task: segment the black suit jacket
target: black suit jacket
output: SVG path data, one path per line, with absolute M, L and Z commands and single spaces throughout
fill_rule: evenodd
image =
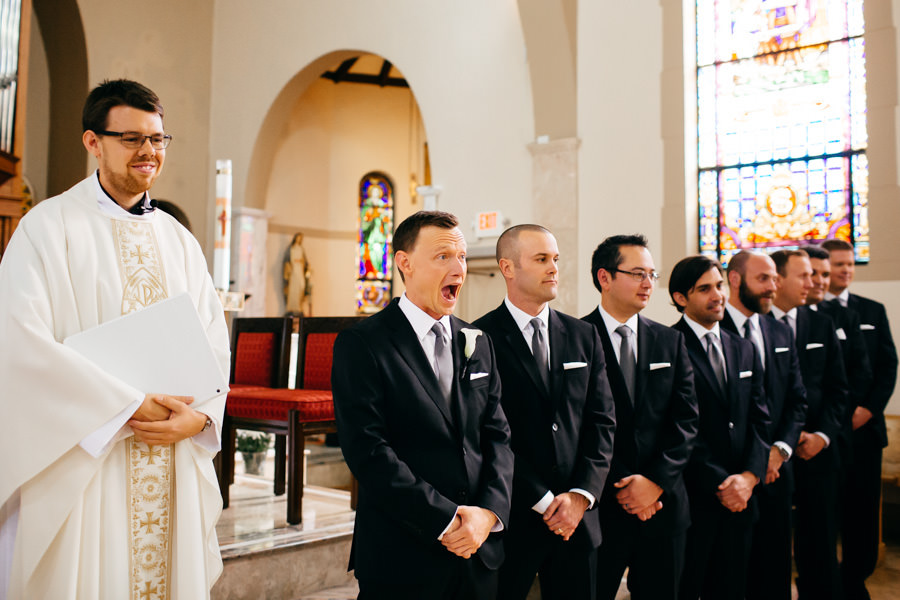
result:
M 806 392 L 800 371 L 798 354 L 794 343 L 792 329 L 786 324 L 760 315 L 759 322 L 765 349 L 764 363 L 765 367 L 764 385 L 768 406 L 770 425 L 768 442 L 782 441 L 794 451 L 806 420 L 807 407 Z M 733 320 L 727 310 L 719 327 L 740 336 Z
M 872 379 L 873 375 L 869 360 L 865 337 L 860 328 L 859 316 L 856 312 L 844 307 L 835 299 L 818 303 L 814 308 L 819 312 L 828 316 L 832 319 L 841 350 L 848 387 L 847 413 L 842 422 L 842 428 L 840 452 L 845 463 L 850 460 L 852 453 L 850 443 L 852 431 L 852 414 L 856 406 L 864 405 L 867 401 L 868 393 L 873 383 Z
M 864 337 L 873 374 L 872 384 L 861 405 L 873 412 L 873 418 L 858 431 L 871 428 L 879 438 L 883 446 L 887 446 L 888 441 L 884 418 L 884 410 L 893 393 L 897 378 L 898 358 L 885 308 L 881 303 L 850 293 L 847 307 L 859 315 L 860 329 Z
M 803 306 L 797 309 L 795 344 L 798 352 L 800 368 L 807 394 L 808 411 L 804 432 L 822 432 L 834 442 L 838 441 L 843 432 L 845 421 L 848 417 L 849 398 L 847 380 L 841 350 L 831 318 Z M 837 457 L 837 445 L 828 447 L 834 450 L 831 454 Z
M 593 324 L 599 335 L 608 360 L 606 368 L 616 407 L 617 426 L 611 471 L 600 504 L 601 526 L 608 518 L 633 523 L 645 535 L 663 535 L 685 529 L 690 523 L 689 508 L 683 480 L 683 472 L 690 457 L 698 425 L 698 408 L 694 392 L 693 371 L 685 348 L 682 334 L 642 316 L 638 317 L 638 351 L 635 398 L 633 403 L 629 395 L 608 333 L 599 311 L 595 309 L 582 319 Z M 618 503 L 614 483 L 632 474 L 641 474 L 663 488 L 663 508 L 650 519 L 642 522 L 635 516 L 627 513 Z
M 683 318 L 672 327 L 684 334 L 688 353 L 695 372 L 694 382 L 700 411 L 700 424 L 694 451 L 685 474 L 688 489 L 695 514 L 702 504 L 719 505 L 716 494 L 718 486 L 730 475 L 750 471 L 762 481 L 765 477 L 770 447 L 768 440 L 770 423 L 761 364 L 753 343 L 720 327 L 721 340 L 726 366 L 727 389 L 724 395 L 718 384 L 703 344 Z
M 459 559 L 442 546 L 437 538 L 450 523 L 459 505 L 472 505 L 492 510 L 505 526 L 508 522 L 514 456 L 509 446 L 509 428 L 500 404 L 500 380 L 489 336 L 479 336 L 470 359 L 464 357 L 465 336 L 459 331 L 468 324 L 451 316 L 454 379 L 449 406 L 441 395 L 438 380 L 412 327 L 395 300 L 382 311 L 338 335 L 334 348 L 332 383 L 337 423 L 344 458 L 360 485 L 350 565 L 360 580 L 394 582 L 401 567 L 404 580 L 417 584 L 448 573 Z M 489 568 L 498 568 L 504 556 L 499 536 L 491 534 L 475 556 Z
M 502 405 L 510 425 L 515 463 L 512 505 L 513 523 L 535 528 L 542 533 L 547 529 L 541 515 L 531 509 L 549 490 L 555 496 L 576 487 L 585 490 L 599 500 L 610 468 L 615 427 L 615 411 L 605 369 L 604 353 L 598 336 L 589 324 L 551 309 L 549 314 L 550 390 L 546 389 L 538 372 L 536 360 L 505 303 L 473 323 L 490 335 L 495 347 L 502 384 Z M 593 548 L 601 544 L 600 528 L 596 510 L 589 510 L 569 543 L 584 543 Z

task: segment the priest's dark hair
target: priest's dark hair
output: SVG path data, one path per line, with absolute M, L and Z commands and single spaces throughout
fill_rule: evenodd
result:
M 142 111 L 158 113 L 161 118 L 165 115 L 159 98 L 153 91 L 139 83 L 125 79 L 106 80 L 91 91 L 87 98 L 83 109 L 82 118 L 83 131 L 89 131 L 99 132 L 107 129 L 107 117 L 110 110 L 118 106 L 128 106 Z
M 680 312 L 684 313 L 684 308 L 677 303 L 674 298 L 674 293 L 680 293 L 687 298 L 688 294 L 694 287 L 699 279 L 711 269 L 716 269 L 724 276 L 724 270 L 719 262 L 707 256 L 698 254 L 681 259 L 674 267 L 669 279 L 668 289 L 673 305 Z
M 623 260 L 620 250 L 621 246 L 638 246 L 646 248 L 648 245 L 648 241 L 646 237 L 640 234 L 633 234 L 631 235 L 617 235 L 609 237 L 599 244 L 592 256 L 592 277 L 593 283 L 597 290 L 603 293 L 597 275 L 598 270 L 602 268 L 610 272 L 612 278 L 615 278 L 617 269 Z
M 441 211 L 418 211 L 402 221 L 395 230 L 392 240 L 395 255 L 398 251 L 410 252 L 414 249 L 420 230 L 424 227 L 431 226 L 446 229 L 452 229 L 458 226 L 458 219 L 452 214 Z M 401 280 L 406 281 L 401 270 Z

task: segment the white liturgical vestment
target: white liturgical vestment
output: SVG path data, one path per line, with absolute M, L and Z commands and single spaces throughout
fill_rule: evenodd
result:
M 186 291 L 193 301 L 224 374 L 229 372 L 229 341 L 223 311 L 197 241 L 169 215 L 158 210 L 139 216 L 129 214 L 106 198 L 94 174 L 59 196 L 40 202 L 21 221 L 0 263 L 0 572 L 0 597 L 33 599 L 190 600 L 206 598 L 222 567 L 215 525 L 221 511 L 221 499 L 211 459 L 218 449 L 225 393 L 197 408 L 211 418 L 215 427 L 173 445 L 150 446 L 136 441 L 125 423 L 147 393 L 164 393 L 168 390 L 137 390 L 112 376 L 61 343 L 66 337 Z M 154 356 L 135 355 L 133 359 L 154 368 Z M 178 345 L 179 331 L 170 331 L 172 345 Z

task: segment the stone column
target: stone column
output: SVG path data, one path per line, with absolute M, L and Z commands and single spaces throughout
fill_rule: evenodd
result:
M 550 141 L 528 145 L 532 158 L 534 222 L 549 229 L 556 237 L 560 251 L 559 296 L 552 306 L 556 309 L 577 317 L 578 282 L 584 282 L 588 274 L 577 273 L 578 231 L 578 151 L 581 141 L 576 138 L 563 138 Z

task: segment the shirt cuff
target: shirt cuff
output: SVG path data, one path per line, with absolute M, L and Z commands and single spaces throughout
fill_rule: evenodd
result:
M 78 444 L 94 458 L 101 456 L 109 447 L 112 443 L 131 435 L 131 430 L 124 425 L 140 407 L 145 398 L 140 398 L 128 406 L 109 421 L 93 432 L 88 435 Z
M 221 428 L 216 419 L 211 416 L 201 413 L 208 417 L 212 421 L 212 425 L 206 431 L 202 431 L 196 434 L 191 438 L 194 443 L 213 454 L 219 452 L 221 448 L 221 443 L 220 434 Z
M 589 501 L 589 505 L 587 511 L 593 508 L 595 501 L 595 497 L 589 492 L 585 490 L 578 488 L 573 488 L 568 491 L 575 493 L 577 493 L 583 496 Z
M 437 541 L 442 541 L 442 539 L 447 532 L 453 524 L 456 518 L 458 512 L 458 508 L 457 508 L 451 520 L 440 534 L 437 539 L 439 540 Z
M 824 433 L 819 431 L 815 431 L 814 434 L 822 438 L 825 442 L 825 446 L 826 448 L 830 446 L 830 438 Z
M 536 504 L 532 506 L 532 510 L 541 514 L 545 512 L 550 505 L 554 497 L 553 493 L 548 490 L 545 494 Z
M 774 441 L 774 445 L 783 451 L 787 453 L 787 457 L 784 461 L 790 460 L 793 453 L 791 447 L 782 441 Z

